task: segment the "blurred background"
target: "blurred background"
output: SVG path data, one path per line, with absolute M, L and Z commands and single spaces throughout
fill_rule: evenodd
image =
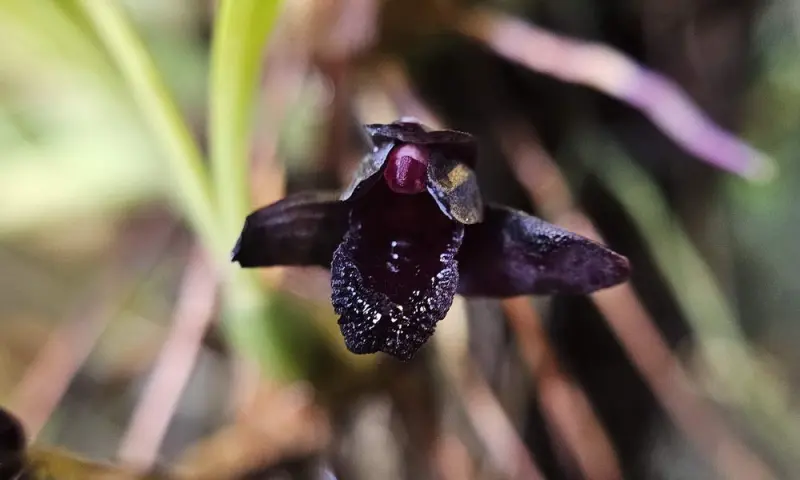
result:
M 0 404 L 20 419 L 33 446 L 24 457 L 36 478 L 127 478 L 148 473 L 176 478 L 448 479 L 713 479 L 800 478 L 800 322 L 800 167 L 800 0 L 537 0 L 470 0 L 0 0 L 0 389 Z M 587 297 L 457 300 L 430 343 L 406 365 L 383 355 L 355 356 L 345 350 L 332 309 L 326 271 L 278 268 L 244 273 L 227 262 L 246 213 L 298 190 L 342 188 L 365 150 L 359 124 L 390 121 L 411 114 L 430 126 L 465 130 L 480 139 L 479 179 L 486 199 L 520 208 L 605 243 L 632 260 L 631 282 Z

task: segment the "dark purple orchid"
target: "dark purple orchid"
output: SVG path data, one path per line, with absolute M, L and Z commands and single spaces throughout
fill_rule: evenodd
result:
M 409 360 L 434 332 L 437 322 L 444 318 L 456 293 L 467 296 L 500 297 L 535 294 L 585 294 L 623 282 L 629 275 L 628 259 L 594 242 L 519 211 L 483 203 L 474 171 L 478 149 L 472 135 L 451 130 L 431 131 L 416 122 L 403 120 L 388 124 L 373 124 L 365 127 L 374 148 L 362 161 L 349 188 L 342 194 L 318 192 L 296 194 L 249 214 L 231 258 L 243 267 L 261 267 L 281 265 L 320 266 L 331 269 L 332 301 L 347 348 L 358 355 L 382 351 L 403 360 Z
M 10 413 L 4 409 L 0 408 L 0 478 L 7 479 L 19 478 L 23 467 L 22 460 L 26 444 L 25 432 L 19 420 Z

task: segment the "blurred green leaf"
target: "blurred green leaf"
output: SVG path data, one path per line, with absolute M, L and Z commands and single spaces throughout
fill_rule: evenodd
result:
M 95 2 L 91 0 L 76 0 L 119 67 L 145 117 L 166 148 L 177 185 L 176 192 L 179 205 L 215 257 L 216 262 L 223 267 L 235 240 L 235 231 L 247 211 L 248 190 L 247 177 L 251 119 L 263 44 L 277 15 L 277 3 L 256 1 L 242 2 L 223 2 L 215 38 L 212 58 L 211 129 L 212 147 L 216 153 L 214 170 L 217 195 L 225 221 L 220 229 L 219 215 L 212 202 L 210 181 L 199 150 L 172 97 L 166 89 L 154 63 L 118 5 L 113 2 Z M 224 303 L 227 331 L 234 345 L 248 355 L 258 357 L 273 377 L 293 377 L 298 375 L 286 343 L 282 343 L 282 331 L 275 302 L 270 300 L 260 288 L 253 272 L 224 268 L 227 278 Z
M 210 148 L 213 179 L 224 239 L 229 239 L 232 248 L 242 223 L 250 208 L 250 189 L 248 179 L 252 125 L 265 43 L 278 15 L 281 2 L 273 0 L 223 0 L 219 2 L 212 44 L 210 90 Z M 283 315 L 274 294 L 269 295 L 259 289 L 251 272 L 242 271 L 234 265 L 224 300 L 225 325 L 235 344 L 258 355 L 269 376 L 292 379 L 300 374 L 293 353 L 286 348 L 292 343 L 283 340 L 288 321 Z
M 138 36 L 115 1 L 77 0 L 97 33 L 119 68 L 143 114 L 150 124 L 155 134 L 164 145 L 176 185 L 176 200 L 191 223 L 208 248 L 218 256 L 227 248 L 220 240 L 215 214 L 211 200 L 209 179 L 199 149 L 171 96 L 164 85 L 159 73 Z
M 71 24 L 71 19 L 50 0 L 22 4 L 17 0 L 0 3 L 0 26 L 0 39 L 15 48 L 0 50 L 0 74 L 4 80 L 0 90 L 0 138 L 3 142 L 4 155 L 0 162 L 0 236 L 16 235 L 32 231 L 62 227 L 77 219 L 115 215 L 122 209 L 157 198 L 167 190 L 161 170 L 138 122 L 131 118 L 131 106 L 118 95 L 118 79 L 102 52 L 82 30 Z
M 0 236 L 17 235 L 31 231 L 64 226 L 77 219 L 100 215 L 105 216 L 159 197 L 167 190 L 160 175 L 161 169 L 151 161 L 141 161 L 141 149 L 129 140 L 111 135 L 90 144 L 80 140 L 61 139 L 45 147 L 20 148 L 8 153 L 0 166 Z
M 108 79 L 113 72 L 102 50 L 95 45 L 91 36 L 77 24 L 68 7 L 74 0 L 38 0 L 34 2 L 26 0 L 3 0 L 0 4 L 0 37 L 5 45 L 12 45 L 16 48 L 5 48 L 0 51 L 0 58 L 5 59 L 0 64 L 0 71 L 13 77 L 17 74 L 30 76 L 31 70 L 17 68 L 22 64 L 30 65 L 36 69 L 44 65 L 52 69 L 52 65 L 65 66 L 74 71 L 79 70 L 88 74 Z
M 219 4 L 212 43 L 209 116 L 210 120 L 210 147 L 213 176 L 225 236 L 233 241 L 250 206 L 248 171 L 254 108 L 257 98 L 257 88 L 266 39 L 277 19 L 281 2 L 277 0 L 221 0 Z

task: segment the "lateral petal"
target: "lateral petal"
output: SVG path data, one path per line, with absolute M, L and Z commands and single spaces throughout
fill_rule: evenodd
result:
M 467 226 L 464 242 L 458 255 L 460 279 L 458 293 L 467 296 L 502 297 L 536 294 L 586 294 L 618 284 L 628 279 L 630 272 L 628 259 L 600 244 L 520 211 L 498 206 L 487 206 L 483 223 Z
M 305 192 L 292 195 L 270 205 L 254 211 L 247 217 L 242 231 L 232 253 L 232 261 L 237 262 L 243 267 L 262 267 L 282 265 L 330 267 L 333 253 L 347 230 L 350 206 L 337 200 L 339 194 L 327 192 Z

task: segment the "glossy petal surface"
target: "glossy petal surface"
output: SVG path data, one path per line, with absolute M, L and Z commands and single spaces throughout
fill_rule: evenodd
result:
M 312 192 L 295 194 L 268 206 L 255 211 L 246 218 L 245 224 L 233 252 L 232 260 L 238 262 L 243 267 L 261 267 L 281 265 L 330 267 L 333 253 L 341 241 L 348 227 L 349 205 L 338 201 L 335 193 Z
M 442 212 L 452 219 L 466 225 L 474 224 L 482 221 L 484 209 L 481 193 L 479 189 L 475 172 L 466 164 L 456 157 L 446 156 L 440 153 L 435 153 L 431 158 L 428 168 L 428 190 L 435 200 Z
M 465 239 L 458 257 L 460 264 L 460 277 L 459 294 L 471 296 L 502 297 L 533 294 L 585 294 L 621 283 L 629 277 L 630 267 L 626 258 L 597 243 L 522 212 L 503 207 L 491 206 L 486 209 L 484 222 L 467 227 Z
M 349 185 L 340 196 L 340 200 L 356 200 L 366 193 L 375 183 L 381 179 L 380 173 L 383 169 L 389 154 L 395 145 L 395 142 L 386 142 L 378 146 L 376 145 L 373 151 L 364 156 L 356 171 L 353 175 L 353 179 Z
M 427 146 L 431 150 L 437 150 L 449 156 L 458 158 L 469 166 L 474 168 L 477 160 L 477 146 L 474 137 L 467 133 L 454 130 L 431 130 L 427 127 L 419 123 L 411 121 L 399 121 L 388 124 L 372 124 L 364 126 L 374 145 L 379 146 L 388 142 L 399 143 L 409 143 Z
M 425 193 L 414 195 L 395 194 L 383 183 L 379 183 L 353 208 L 349 229 L 342 243 L 334 254 L 332 266 L 332 302 L 336 313 L 340 315 L 339 325 L 349 351 L 361 354 L 383 351 L 403 360 L 409 360 L 434 332 L 436 323 L 445 316 L 450 307 L 458 285 L 458 265 L 455 257 L 464 235 L 464 227 L 442 215 L 431 197 Z

